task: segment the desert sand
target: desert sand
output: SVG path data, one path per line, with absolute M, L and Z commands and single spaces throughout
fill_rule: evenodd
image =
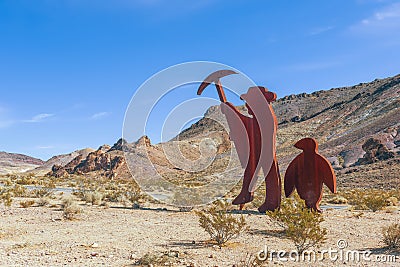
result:
M 198 219 L 194 211 L 181 212 L 176 208 L 160 204 L 146 203 L 139 209 L 125 208 L 121 205 L 95 206 L 79 202 L 84 212 L 74 220 L 64 220 L 61 209 L 55 204 L 60 204 L 60 197 L 52 201 L 53 206 L 21 208 L 18 203 L 22 199 L 15 199 L 11 207 L 0 206 L 0 266 L 133 266 L 146 254 L 168 259 L 162 266 L 251 266 L 243 263 L 246 259 L 253 257 L 266 246 L 270 250 L 284 250 L 289 252 L 295 248 L 292 242 L 283 236 L 279 227 L 270 220 L 268 216 L 257 213 L 255 209 L 234 212 L 245 216 L 249 229 L 225 246 L 220 247 L 210 242 L 208 234 L 199 226 Z M 333 261 L 326 257 L 323 261 L 311 262 L 284 262 L 275 258 L 264 262 L 265 265 L 302 266 L 372 266 L 400 266 L 400 252 L 383 250 L 384 245 L 381 241 L 381 227 L 400 221 L 399 212 L 373 211 L 354 211 L 346 209 L 328 209 L 324 211 L 325 222 L 321 225 L 328 230 L 328 238 L 325 244 L 315 251 L 338 249 L 337 240 L 344 240 L 347 245 L 343 250 L 371 251 L 370 261 L 339 260 Z M 391 262 L 377 263 L 379 255 L 392 255 Z

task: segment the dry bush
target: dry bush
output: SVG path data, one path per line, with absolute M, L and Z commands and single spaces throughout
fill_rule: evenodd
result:
M 141 205 L 139 203 L 141 202 L 143 198 L 143 194 L 141 193 L 139 189 L 130 189 L 132 190 L 124 189 L 118 189 L 120 190 L 115 190 L 106 192 L 104 198 L 106 201 L 113 202 L 117 202 L 121 203 L 126 207 L 130 205 L 138 207 Z
M 347 204 L 348 202 L 348 201 L 345 197 L 337 195 L 334 196 L 327 200 L 327 203 L 334 204 Z
M 94 192 L 85 192 L 83 195 L 83 196 L 82 200 L 86 202 L 87 203 L 91 203 L 93 205 L 100 205 L 102 203 L 103 195 L 103 194 L 97 191 L 92 191 Z
M 368 190 L 360 189 L 355 189 L 339 193 L 349 201 L 347 202 L 356 209 L 365 210 L 372 210 L 373 212 L 381 210 L 385 207 L 394 203 L 399 204 L 395 201 L 397 200 L 396 194 L 397 196 L 397 190 L 387 191 L 375 189 L 366 189 Z
M 199 218 L 199 223 L 202 228 L 209 234 L 212 240 L 216 241 L 219 245 L 223 245 L 228 241 L 236 237 L 246 229 L 246 224 L 245 219 L 242 214 L 239 218 L 228 212 L 231 206 L 229 202 L 220 200 L 216 202 L 209 208 L 203 211 L 196 211 L 196 214 Z
M 259 260 L 256 255 L 254 255 L 247 253 L 243 258 L 238 261 L 238 263 L 234 264 L 233 267 L 252 267 L 263 266 L 263 265 L 262 261 Z
M 36 203 L 37 205 L 41 207 L 48 205 L 50 202 L 48 198 L 44 197 L 40 198 L 36 201 Z
M 102 202 L 103 196 L 100 192 L 96 191 L 95 190 L 92 194 L 91 201 L 92 205 L 100 205 Z
M 16 176 L 18 177 L 15 181 L 16 184 L 23 185 L 33 185 L 37 184 L 37 180 L 34 175 L 34 174 L 31 173 L 26 175 Z
M 326 236 L 327 232 L 325 228 L 321 228 L 320 224 L 324 221 L 323 215 L 306 208 L 304 202 L 297 197 L 292 198 L 288 198 L 282 201 L 280 210 L 272 211 L 267 212 L 267 215 L 285 230 L 285 236 L 294 242 L 297 250 L 300 253 L 312 247 L 320 247 L 326 240 Z
M 394 249 L 400 249 L 400 225 L 399 223 L 395 223 L 391 225 L 386 227 L 384 227 L 382 228 L 383 240 L 384 244 L 389 248 Z
M 392 196 L 387 199 L 386 200 L 386 205 L 389 206 L 397 206 L 399 203 L 399 201 L 397 197 L 393 196 Z
M 43 187 L 41 188 L 33 189 L 31 192 L 32 197 L 39 198 L 47 197 L 51 198 L 54 193 L 52 189 L 47 187 Z
M 386 206 L 386 201 L 388 197 L 386 194 L 380 194 L 378 193 L 376 194 L 372 192 L 371 193 L 367 193 L 364 197 L 364 203 L 366 207 L 374 212 L 382 209 L 382 208 Z
M 14 186 L 10 188 L 10 192 L 12 192 L 14 197 L 30 197 L 30 195 L 28 191 L 24 186 L 17 184 L 14 185 Z
M 180 262 L 179 259 L 179 253 L 178 251 L 168 250 L 170 251 L 166 251 L 162 252 L 158 251 L 149 252 L 144 255 L 138 260 L 135 263 L 135 265 L 146 266 L 174 266 L 178 263 Z
M 64 198 L 62 202 L 63 215 L 65 219 L 70 220 L 76 219 L 78 215 L 80 215 L 83 211 L 81 207 L 71 198 Z
M 1 189 L 0 192 L 0 203 L 3 203 L 6 207 L 10 207 L 12 203 L 12 197 L 13 195 L 9 190 L 5 189 Z
M 20 206 L 20 207 L 25 208 L 31 207 L 31 206 L 35 204 L 35 201 L 31 200 L 27 200 L 25 201 L 21 201 L 19 202 Z

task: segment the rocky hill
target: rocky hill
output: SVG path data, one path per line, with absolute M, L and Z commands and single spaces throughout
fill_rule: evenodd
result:
M 30 171 L 31 172 L 37 175 L 43 175 L 49 172 L 55 164 L 56 165 L 64 166 L 67 164 L 72 160 L 78 156 L 81 155 L 82 157 L 86 157 L 89 153 L 94 151 L 94 149 L 90 148 L 84 148 L 86 149 L 77 150 L 71 153 L 54 156 L 45 162 L 40 166 Z
M 277 152 L 281 170 L 285 170 L 288 164 L 300 151 L 292 146 L 298 140 L 305 137 L 312 137 L 318 140 L 321 153 L 329 158 L 342 182 L 346 185 L 355 184 L 392 187 L 400 186 L 400 180 L 398 176 L 400 155 L 400 75 L 384 79 L 377 79 L 369 83 L 361 83 L 355 86 L 336 88 L 325 91 L 319 91 L 309 94 L 304 93 L 296 95 L 286 96 L 276 101 L 273 105 L 279 124 L 277 138 Z M 222 127 L 209 118 L 203 118 L 175 138 L 181 140 L 193 138 L 210 129 L 222 131 Z M 209 117 L 222 117 L 219 107 L 213 107 L 207 112 Z
M 329 158 L 336 172 L 340 186 L 390 187 L 400 187 L 400 179 L 398 175 L 400 169 L 400 74 L 393 77 L 360 84 L 353 86 L 288 96 L 278 99 L 273 105 L 279 124 L 277 138 L 277 155 L 282 173 L 288 164 L 300 151 L 292 146 L 296 141 L 305 137 L 312 137 L 318 140 L 322 154 Z M 223 118 L 218 105 L 207 110 L 204 118 L 195 123 L 172 140 L 163 144 L 152 144 L 147 137 L 143 137 L 135 143 L 126 144 L 122 139 L 112 146 L 105 145 L 90 153 L 78 155 L 65 164 L 54 163 L 50 175 L 59 176 L 71 174 L 104 175 L 111 178 L 122 177 L 130 177 L 123 153 L 123 149 L 127 149 L 134 155 L 141 157 L 147 152 L 154 166 L 166 179 L 190 182 L 197 184 L 204 184 L 203 177 L 226 165 L 230 145 L 227 132 L 224 131 L 222 126 L 213 120 Z M 171 163 L 171 159 L 183 157 L 193 160 L 197 159 L 204 144 L 208 145 L 206 149 L 216 151 L 218 155 L 213 163 L 201 172 L 185 171 L 185 164 L 179 167 Z M 238 107 L 245 112 L 244 107 Z
M 43 165 L 44 162 L 42 160 L 28 156 L 20 154 L 10 153 L 4 152 L 0 152 L 0 173 L 1 175 L 6 174 L 22 172 L 31 170 L 39 166 Z

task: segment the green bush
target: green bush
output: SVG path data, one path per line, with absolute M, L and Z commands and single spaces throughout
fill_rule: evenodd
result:
M 288 198 L 282 201 L 280 210 L 266 212 L 268 216 L 284 229 L 286 237 L 294 242 L 296 249 L 300 253 L 312 247 L 320 247 L 326 240 L 326 230 L 319 225 L 324 221 L 322 214 L 313 211 L 306 208 L 304 202 L 297 197 L 292 198 Z
M 216 241 L 218 245 L 223 245 L 228 241 L 236 237 L 246 229 L 246 224 L 245 219 L 242 214 L 239 218 L 234 215 L 229 213 L 228 212 L 231 205 L 226 201 L 218 201 L 209 208 L 203 211 L 196 211 L 196 215 L 198 216 L 200 225 L 210 236 L 212 240 Z

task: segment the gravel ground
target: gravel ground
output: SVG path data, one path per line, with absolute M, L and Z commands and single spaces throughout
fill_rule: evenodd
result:
M 0 266 L 131 266 L 147 253 L 157 256 L 163 255 L 176 266 L 236 266 L 242 261 L 266 247 L 270 250 L 281 250 L 290 251 L 294 249 L 293 243 L 282 236 L 278 227 L 271 222 L 267 216 L 258 214 L 254 211 L 243 212 L 250 229 L 222 249 L 208 241 L 209 236 L 198 224 L 197 216 L 192 212 L 180 212 L 171 207 L 147 204 L 141 209 L 129 209 L 121 207 L 104 207 L 81 204 L 84 213 L 78 219 L 71 221 L 63 219 L 62 212 L 59 208 L 41 207 L 20 208 L 17 199 L 11 208 L 0 206 Z M 356 250 L 360 251 L 371 250 L 371 262 L 341 261 L 332 262 L 329 258 L 317 263 L 293 262 L 283 262 L 276 259 L 265 261 L 266 265 L 302 266 L 306 265 L 335 266 L 400 266 L 400 253 L 382 249 L 381 236 L 381 227 L 400 221 L 400 216 L 398 212 L 387 213 L 383 211 L 375 212 L 363 211 L 361 217 L 359 211 L 343 210 L 328 210 L 324 211 L 325 221 L 322 225 L 328 229 L 328 241 L 319 249 L 337 249 L 337 242 L 341 239 L 346 241 L 347 246 L 343 251 Z M 396 262 L 376 263 L 378 255 L 392 255 L 397 256 Z

